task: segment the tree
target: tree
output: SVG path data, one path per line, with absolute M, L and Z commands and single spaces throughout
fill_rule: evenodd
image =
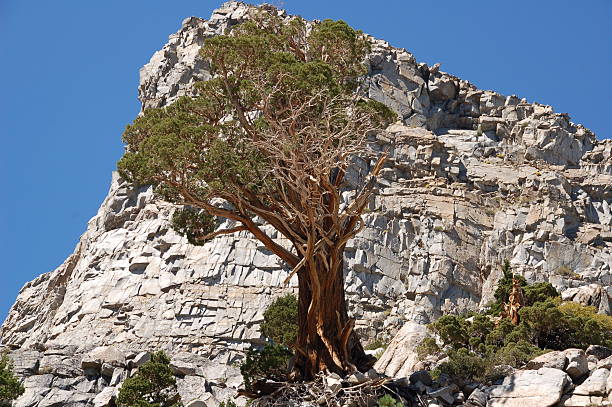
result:
M 276 343 L 289 347 L 294 345 L 298 335 L 298 328 L 297 324 L 298 318 L 298 301 L 294 294 L 288 294 L 278 298 L 268 307 L 264 313 L 264 321 L 261 325 L 261 331 L 263 335 L 271 339 Z
M 124 407 L 178 407 L 182 406 L 177 390 L 175 377 L 169 365 L 170 361 L 166 354 L 161 351 L 153 354 L 150 360 L 139 367 L 137 373 L 123 382 L 117 400 L 118 405 Z
M 380 103 L 365 98 L 359 90 L 360 79 L 366 71 L 363 62 L 369 45 L 365 37 L 341 21 L 327 20 L 314 25 L 296 17 L 286 23 L 274 13 L 261 10 L 225 35 L 207 39 L 199 55 L 210 64 L 213 78 L 196 85 L 196 97 L 184 97 L 166 108 L 146 110 L 124 133 L 126 152 L 118 164 L 121 175 L 136 184 L 157 184 L 157 192 L 167 201 L 185 206 L 173 216 L 175 227 L 193 243 L 201 244 L 217 235 L 248 231 L 290 267 L 299 281 L 298 337 L 294 346 L 297 356 L 294 378 L 310 379 L 322 369 L 342 373 L 370 369 L 375 359 L 366 355 L 353 329 L 354 321 L 348 317 L 344 290 L 343 255 L 347 242 L 364 227 L 363 213 L 375 184 L 375 178 L 384 164 L 386 156 L 367 153 L 366 137 L 369 132 L 382 128 L 395 119 L 394 113 Z M 370 154 L 369 174 L 361 174 L 363 181 L 360 189 L 349 186 L 344 176 L 355 157 Z M 272 239 L 264 225 L 270 226 L 290 242 L 290 248 Z M 345 191 L 352 189 L 352 199 L 347 201 Z
M 12 363 L 6 353 L 0 354 L 0 407 L 11 406 L 11 401 L 16 399 L 24 393 L 25 389 L 13 372 Z

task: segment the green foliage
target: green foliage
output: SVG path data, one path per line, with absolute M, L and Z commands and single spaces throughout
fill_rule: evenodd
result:
M 437 344 L 435 338 L 427 337 L 417 346 L 416 350 L 419 360 L 423 360 L 428 356 L 433 355 L 437 353 L 441 350 Z
M 546 282 L 534 283 L 536 284 L 525 285 L 523 288 L 523 292 L 525 300 L 527 306 L 531 306 L 539 302 L 545 301 L 550 298 L 555 298 L 560 296 L 556 289 L 550 283 Z
M 501 365 L 509 365 L 514 367 L 518 367 L 523 365 L 535 357 L 543 353 L 540 349 L 525 341 L 520 341 L 517 343 L 511 342 L 504 346 L 499 348 L 489 345 L 480 344 L 477 350 L 469 350 L 465 348 L 453 349 L 448 353 L 449 359 L 438 367 L 440 373 L 446 374 L 458 381 L 463 382 L 477 381 L 485 383 L 490 382 L 500 377 L 500 372 L 497 367 Z
M 191 207 L 185 207 L 174 211 L 171 221 L 173 229 L 183 236 L 187 237 L 190 244 L 197 245 L 202 245 L 207 241 L 201 237 L 214 231 L 215 225 L 215 218 L 204 211 Z
M 485 314 L 465 315 L 447 315 L 430 324 L 429 328 L 438 335 L 450 359 L 439 366 L 437 374 L 445 373 L 461 381 L 490 381 L 500 376 L 494 366 L 503 365 L 520 367 L 536 356 L 549 350 L 563 350 L 569 348 L 586 348 L 590 345 L 612 346 L 612 316 L 597 314 L 595 308 L 570 302 L 562 303 L 556 290 L 548 283 L 527 284 L 523 278 L 521 281 L 526 305 L 519 310 L 520 322 L 516 327 L 509 319 L 504 318 L 493 324 L 493 316 Z M 495 293 L 496 302 L 492 308 L 499 308 L 507 300 L 512 284 L 512 274 L 507 261 L 503 266 L 504 275 Z M 425 356 L 433 351 L 435 342 L 431 340 L 420 345 L 418 351 Z
M 516 342 L 509 342 L 505 346 L 498 349 L 495 354 L 495 365 L 509 365 L 515 367 L 522 366 L 538 355 L 547 352 L 524 340 L 519 340 Z
M 563 265 L 559 267 L 558 267 L 556 271 L 556 274 L 573 279 L 578 279 L 576 280 L 582 279 L 582 276 L 571 269 L 567 266 Z
M 252 385 L 261 379 L 270 379 L 278 381 L 286 380 L 289 360 L 293 355 L 289 349 L 282 345 L 268 344 L 262 349 L 258 349 L 252 348 L 247 351 L 245 361 L 240 365 L 240 370 L 243 377 L 246 389 L 251 389 Z
M 545 300 L 551 297 L 557 297 L 560 295 L 553 286 L 548 282 L 536 283 L 531 285 L 527 284 L 525 278 L 519 275 L 513 275 L 511 270 L 509 261 L 505 260 L 502 268 L 503 276 L 499 281 L 494 296 L 496 301 L 491 305 L 490 313 L 494 315 L 499 315 L 503 309 L 503 304 L 508 302 L 509 296 L 512 289 L 512 282 L 513 276 L 519 280 L 523 291 L 525 301 L 525 305 L 530 306 L 534 304 Z
M 287 347 L 291 347 L 297 339 L 298 329 L 298 301 L 295 295 L 291 294 L 277 298 L 267 309 L 264 313 L 264 321 L 261 325 L 261 331 L 263 335 L 271 339 L 274 343 L 283 345 Z
M 448 375 L 454 379 L 457 380 L 467 381 L 476 380 L 484 381 L 484 376 L 492 369 L 492 361 L 489 355 L 480 355 L 470 351 L 466 348 L 452 349 L 448 354 L 449 358 L 448 362 L 443 362 L 438 368 L 440 372 Z
M 388 345 L 389 344 L 379 339 L 376 339 L 364 347 L 365 350 L 376 350 L 380 348 L 386 349 Z
M 120 407 L 178 407 L 182 406 L 177 390 L 175 378 L 172 371 L 169 366 L 170 361 L 164 352 L 160 351 L 155 353 L 151 356 L 151 360 L 139 367 L 135 375 L 125 380 L 119 392 L 117 403 Z
M 404 405 L 402 402 L 394 398 L 388 394 L 383 395 L 385 396 L 380 397 L 377 401 L 377 407 L 403 407 Z
M 511 270 L 509 261 L 505 260 L 502 268 L 503 276 L 499 281 L 496 289 L 494 295 L 496 301 L 491 307 L 493 311 L 497 316 L 502 310 L 502 304 L 507 303 L 509 298 L 509 295 L 512 289 L 512 284 L 513 276 L 519 279 L 520 283 L 523 288 L 527 283 L 523 276 L 514 276 Z
M 549 299 L 545 301 L 537 303 L 530 307 L 526 307 L 520 310 L 521 320 L 520 328 L 529 333 L 530 337 L 535 344 L 543 348 L 561 350 L 572 347 L 585 349 L 590 345 L 601 345 L 612 348 L 612 316 L 597 314 L 595 308 L 571 302 L 562 303 L 557 299 Z
M 233 400 L 229 399 L 225 401 L 222 401 L 219 407 L 237 407 L 236 403 Z
M 13 372 L 13 366 L 7 354 L 2 354 L 0 357 L 0 407 L 11 407 L 11 401 L 16 399 L 24 393 L 25 389 Z
M 465 317 L 456 315 L 444 315 L 435 322 L 430 324 L 429 328 L 438 335 L 443 343 L 450 345 L 455 348 L 458 349 L 469 345 L 469 340 L 468 331 L 469 323 L 467 322 Z
M 192 205 L 210 211 L 213 198 L 219 198 L 231 203 L 229 210 L 251 219 L 255 214 L 236 203 L 238 196 L 252 206 L 284 214 L 288 206 L 267 205 L 267 200 L 278 200 L 291 168 L 278 169 L 291 161 L 277 155 L 302 154 L 297 167 L 308 173 L 309 159 L 315 165 L 325 153 L 339 149 L 327 177 L 346 164 L 351 154 L 342 154 L 350 143 L 337 137 L 353 137 L 356 146 L 362 143 L 368 130 L 384 127 L 396 118 L 394 113 L 382 103 L 355 96 L 361 77 L 366 71 L 363 60 L 370 46 L 362 33 L 353 29 L 342 21 L 325 20 L 309 28 L 301 18 L 295 18 L 287 23 L 274 14 L 262 10 L 250 20 L 236 26 L 226 34 L 207 39 L 200 51 L 201 58 L 210 62 L 213 79 L 196 84 L 196 97 L 183 97 L 165 108 L 150 108 L 128 125 L 123 135 L 127 150 L 117 165 L 122 177 L 136 184 L 154 184 L 159 195 L 169 202 Z M 213 225 L 212 215 L 187 210 L 175 214 L 177 230 L 195 244 L 201 244 Z M 330 141 L 322 143 L 318 135 L 329 137 Z M 355 130 L 346 132 L 347 124 Z M 264 211 L 259 216 L 266 218 Z

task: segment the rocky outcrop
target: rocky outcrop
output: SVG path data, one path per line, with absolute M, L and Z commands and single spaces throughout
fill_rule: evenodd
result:
M 565 351 L 556 351 L 545 354 L 529 362 L 527 368 L 534 368 L 543 363 L 548 364 L 552 363 L 556 367 L 541 367 L 534 370 L 520 370 L 505 378 L 502 384 L 486 388 L 485 392 L 489 398 L 487 406 L 548 406 L 571 407 L 602 406 L 612 405 L 612 391 L 609 368 L 596 366 L 589 371 L 585 354 L 583 350 L 569 349 Z M 558 363 L 559 358 L 563 358 L 564 363 Z M 598 356 L 593 356 L 598 363 Z
M 499 265 L 505 258 L 529 281 L 549 281 L 568 299 L 595 306 L 601 313 L 609 313 L 612 294 L 612 142 L 598 141 L 590 131 L 549 107 L 479 89 L 466 81 L 416 61 L 414 55 L 371 37 L 372 47 L 362 91 L 396 110 L 402 120 L 369 140 L 373 151 L 386 151 L 390 155 L 365 218 L 367 227 L 348 244 L 345 258 L 346 290 L 356 327 L 367 343 L 374 338 L 389 340 L 407 322 L 423 326 L 445 313 L 472 310 L 487 305 L 500 274 Z M 83 375 L 81 357 L 98 346 L 112 346 L 126 354 L 163 348 L 172 354 L 190 352 L 221 364 L 234 363 L 248 345 L 263 341 L 258 327 L 263 311 L 274 298 L 295 288 L 295 281 L 281 285 L 288 274 L 286 266 L 246 233 L 219 237 L 201 247 L 191 246 L 168 226 L 173 207 L 157 200 L 151 187 L 135 187 L 113 175 L 110 192 L 66 263 L 25 285 L 0 330 L 1 343 L 14 348 L 23 373 L 40 388 L 59 389 L 54 380 Z M 250 6 L 230 1 L 214 12 L 208 21 L 191 16 L 141 71 L 139 94 L 143 109 L 164 106 L 192 92 L 194 82 L 210 78 L 207 64 L 196 55 L 204 40 L 249 17 Z M 410 363 L 384 358 L 377 365 L 380 370 L 411 371 Z M 372 162 L 357 158 L 348 179 L 355 183 Z M 44 352 L 36 369 L 28 352 Z M 43 396 L 54 400 L 63 395 L 54 391 Z M 56 354 L 56 349 L 71 349 L 67 354 Z M 40 405 L 35 396 L 28 406 Z M 281 243 L 273 230 L 267 231 Z
M 30 351 L 26 354 L 19 351 L 10 353 L 14 361 L 16 374 L 26 377 L 24 383 L 26 391 L 13 405 L 14 407 L 53 406 L 86 406 L 103 407 L 114 406 L 113 402 L 123 381 L 134 373 L 136 369 L 150 357 L 149 352 L 135 353 L 125 353 L 113 346 L 98 347 L 83 355 L 80 360 L 75 356 L 76 346 L 59 346 L 39 352 Z M 237 367 L 212 362 L 208 358 L 188 353 L 179 353 L 172 356 L 171 367 L 175 370 L 178 391 L 184 404 L 195 403 L 192 405 L 216 406 L 233 396 L 237 387 L 242 383 L 242 377 Z M 29 361 L 26 366 L 22 365 L 25 360 Z

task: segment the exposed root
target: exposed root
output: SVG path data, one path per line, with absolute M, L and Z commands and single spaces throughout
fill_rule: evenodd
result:
M 333 376 L 327 376 L 320 372 L 311 382 L 289 383 L 285 384 L 272 394 L 253 400 L 251 407 L 366 407 L 375 406 L 378 399 L 386 394 L 390 394 L 395 398 L 403 401 L 405 406 L 414 407 L 427 406 L 420 399 L 418 395 L 401 392 L 393 382 L 386 378 L 370 380 L 360 384 L 350 385 Z

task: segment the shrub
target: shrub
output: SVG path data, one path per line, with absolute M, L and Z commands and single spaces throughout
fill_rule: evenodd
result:
M 555 273 L 561 276 L 566 277 L 573 279 L 578 279 L 576 280 L 582 279 L 582 276 L 571 269 L 567 266 L 563 265 L 559 267 L 558 267 Z
M 524 285 L 523 290 L 524 296 L 526 303 L 525 305 L 530 306 L 536 303 L 545 301 L 549 298 L 555 298 L 560 296 L 556 289 L 550 283 L 546 282 L 534 283 L 536 284 Z
M 375 340 L 364 347 L 365 350 L 376 350 L 380 348 L 386 349 L 388 345 L 388 343 L 381 341 L 383 340 L 377 339 Z
M 441 373 L 446 374 L 456 380 L 465 382 L 475 380 L 484 381 L 484 375 L 492 369 L 493 363 L 491 358 L 478 355 L 465 348 L 451 350 L 448 355 L 448 361 L 441 363 L 438 368 Z
M 288 363 L 290 358 L 293 356 L 292 352 L 284 346 L 273 344 L 268 344 L 262 350 L 252 348 L 247 351 L 245 361 L 240 365 L 240 370 L 243 377 L 246 389 L 250 390 L 255 382 L 261 379 L 270 379 L 278 381 L 282 381 L 286 379 Z
M 377 407 L 404 407 L 404 404 L 400 401 L 387 394 L 384 395 L 377 400 Z
M 520 322 L 516 327 L 506 317 L 493 323 L 494 317 L 486 314 L 464 315 L 446 315 L 429 325 L 430 330 L 437 334 L 447 350 L 448 361 L 441 364 L 435 373 L 439 374 L 444 373 L 460 381 L 490 381 L 500 376 L 494 367 L 500 365 L 509 365 L 513 367 L 520 367 L 547 349 L 562 350 L 569 348 L 580 348 L 585 349 L 590 345 L 600 345 L 612 347 L 612 316 L 597 314 L 595 308 L 570 302 L 562 303 L 558 293 L 550 283 L 527 284 L 520 276 L 526 305 L 519 310 Z M 503 266 L 504 275 L 495 293 L 496 301 L 492 308 L 494 315 L 496 309 L 501 309 L 503 303 L 507 301 L 512 284 L 512 275 L 507 260 Z M 420 358 L 435 351 L 435 342 L 432 338 L 425 340 L 417 349 Z
M 16 399 L 23 394 L 25 390 L 18 378 L 14 375 L 12 363 L 7 354 L 3 353 L 0 357 L 0 407 L 11 407 L 11 401 Z
M 439 336 L 445 345 L 449 345 L 456 349 L 468 346 L 469 342 L 469 338 L 467 330 L 468 324 L 465 317 L 454 315 L 444 315 L 435 322 L 429 325 L 429 328 Z
M 536 303 L 532 306 L 523 308 L 520 312 L 522 322 L 518 328 L 523 330 L 531 339 L 533 343 L 541 348 L 560 350 L 572 347 L 585 349 L 590 345 L 612 346 L 612 316 L 597 314 L 595 308 L 571 302 L 561 303 L 559 299 L 549 299 L 545 301 Z
M 164 352 L 160 351 L 155 353 L 151 356 L 151 360 L 139 367 L 135 375 L 125 380 L 119 392 L 117 402 L 119 406 L 130 407 L 178 407 L 182 406 L 176 385 L 176 380 L 172 371 L 169 366 L 170 362 L 168 357 Z
M 441 348 L 437 344 L 434 338 L 429 337 L 424 339 L 417 347 L 416 350 L 419 360 L 422 360 L 429 356 L 439 352 Z
M 298 331 L 298 302 L 296 296 L 292 294 L 287 295 L 277 298 L 267 309 L 264 313 L 264 321 L 261 325 L 261 331 L 263 335 L 269 338 L 277 344 L 281 344 L 287 347 L 291 346 L 296 342 Z
M 494 360 L 496 365 L 509 365 L 515 367 L 522 366 L 534 358 L 546 352 L 534 345 L 524 340 L 519 340 L 517 343 L 511 342 L 505 346 L 498 349 L 495 354 Z

